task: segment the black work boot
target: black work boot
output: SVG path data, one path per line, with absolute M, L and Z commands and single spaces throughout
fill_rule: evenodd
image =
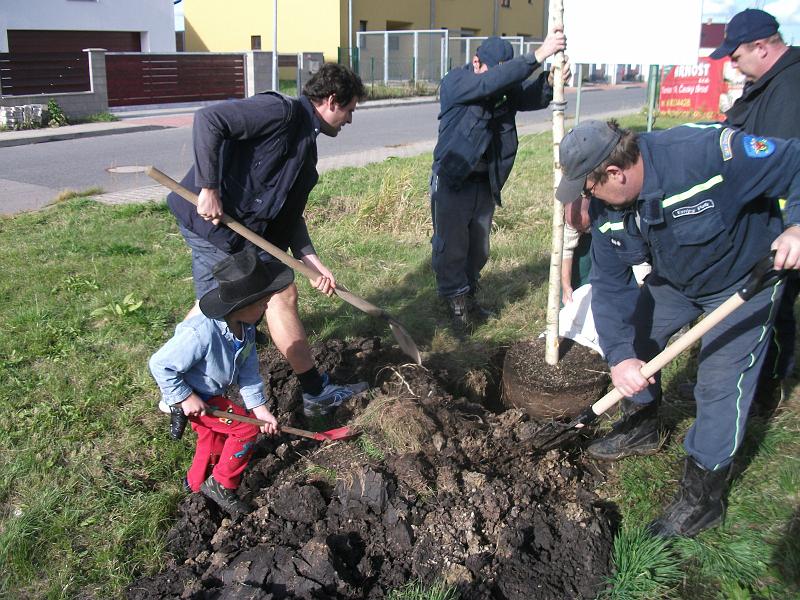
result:
M 239 498 L 235 491 L 224 487 L 210 475 L 201 486 L 200 492 L 213 501 L 221 508 L 233 516 L 242 515 L 251 512 L 251 508 Z
M 475 294 L 475 290 L 467 293 L 466 304 L 469 318 L 477 322 L 483 322 L 497 315 L 494 312 L 482 306 L 477 300 Z
M 648 524 L 647 529 L 652 535 L 668 539 L 676 536 L 693 537 L 704 530 L 718 525 L 723 521 L 726 509 L 725 497 L 728 487 L 728 478 L 730 466 L 714 471 L 706 470 L 691 457 L 685 459 L 685 467 L 679 490 L 675 498 L 665 509 L 660 517 Z
M 451 321 L 454 329 L 459 332 L 464 332 L 468 330 L 471 325 L 467 303 L 467 294 L 461 294 L 447 299 L 451 315 Z
M 622 417 L 612 427 L 611 431 L 588 446 L 587 453 L 595 459 L 612 461 L 635 455 L 648 455 L 656 453 L 664 442 L 658 428 L 657 411 L 659 402 L 655 401 L 645 405 L 639 405 L 624 397 L 621 403 Z

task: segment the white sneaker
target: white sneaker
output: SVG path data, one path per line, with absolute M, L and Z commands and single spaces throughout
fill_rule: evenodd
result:
M 158 407 L 160 411 L 166 414 L 171 414 L 171 410 L 169 405 L 162 399 L 159 402 Z
M 303 408 L 305 416 L 311 418 L 325 416 L 332 413 L 337 407 L 356 394 L 366 391 L 369 387 L 366 382 L 361 382 L 354 384 L 339 385 L 331 383 L 328 374 L 324 373 L 322 376 L 323 380 L 323 387 L 322 391 L 319 395 L 315 396 L 303 392 Z

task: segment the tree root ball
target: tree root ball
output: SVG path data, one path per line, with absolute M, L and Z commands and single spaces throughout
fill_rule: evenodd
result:
M 610 381 L 607 364 L 597 353 L 568 339 L 561 340 L 559 348 L 559 361 L 554 367 L 545 363 L 545 338 L 532 341 L 518 342 L 506 352 L 503 369 L 503 401 L 506 406 L 523 409 L 532 417 L 538 419 L 561 418 L 573 418 L 605 394 Z

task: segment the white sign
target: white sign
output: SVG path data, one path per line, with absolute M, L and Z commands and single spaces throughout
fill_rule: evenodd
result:
M 679 65 L 689 65 L 698 63 L 702 15 L 702 0 L 564 0 L 564 23 L 567 40 L 567 55 L 572 64 L 583 63 Z

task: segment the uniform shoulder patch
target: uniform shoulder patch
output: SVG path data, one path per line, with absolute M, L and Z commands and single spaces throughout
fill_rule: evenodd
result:
M 775 151 L 775 145 L 774 141 L 768 138 L 747 135 L 743 137 L 743 142 L 745 153 L 752 158 L 764 158 L 769 156 Z
M 731 160 L 733 157 L 732 140 L 735 130 L 730 128 L 726 128 L 721 132 L 719 143 L 723 161 Z

